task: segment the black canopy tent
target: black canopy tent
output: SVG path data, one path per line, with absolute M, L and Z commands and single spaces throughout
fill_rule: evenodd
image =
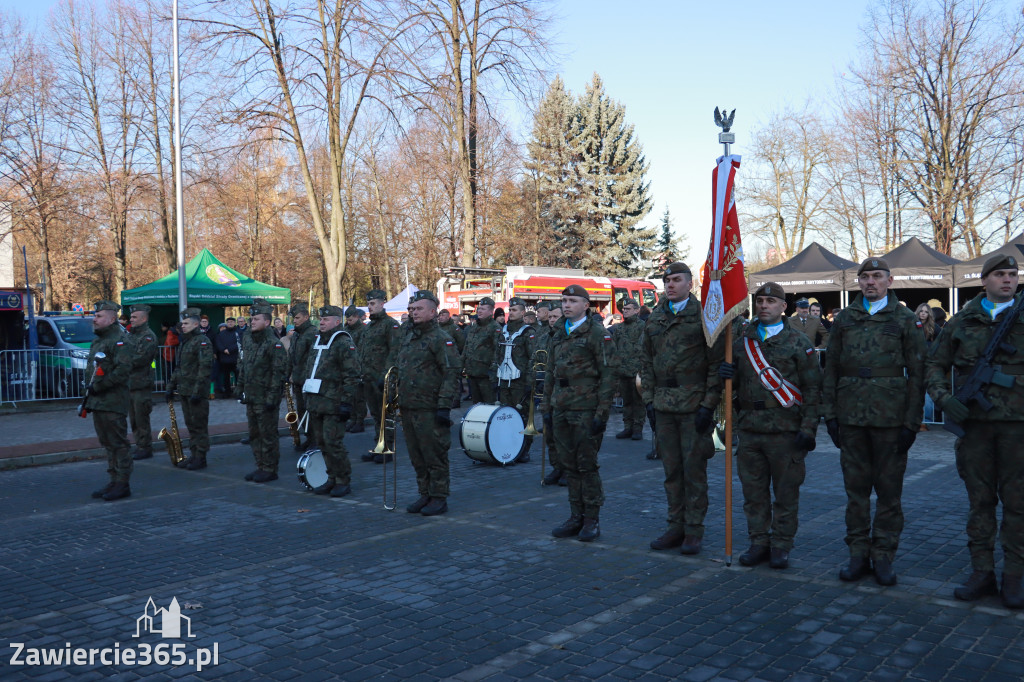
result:
M 949 312 L 954 310 L 953 267 L 961 262 L 928 246 L 915 236 L 911 238 L 881 257 L 888 262 L 894 281 L 892 287 L 895 294 L 912 310 L 920 304 L 940 295 L 938 290 L 945 290 L 948 297 Z M 856 272 L 858 265 L 847 271 L 848 282 L 856 283 Z
M 1024 231 L 1000 247 L 970 260 L 961 262 L 954 267 L 954 310 L 958 310 L 961 306 L 961 298 L 965 302 L 977 295 L 981 290 L 980 274 L 984 262 L 994 255 L 1011 255 L 1020 261 L 1024 261 Z
M 824 248 L 816 242 L 812 243 L 792 258 L 771 268 L 748 275 L 748 293 L 752 295 L 760 286 L 767 282 L 775 282 L 784 288 L 791 305 L 797 294 L 813 295 L 822 302 L 824 315 L 830 308 L 844 306 L 844 292 L 847 288 L 847 273 L 851 267 L 855 278 L 857 264 L 839 256 Z

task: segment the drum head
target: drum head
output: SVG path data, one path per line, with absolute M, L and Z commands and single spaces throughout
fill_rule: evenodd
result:
M 501 464 L 507 464 L 513 461 L 520 453 L 524 444 L 525 437 L 521 432 L 524 428 L 523 420 L 519 414 L 513 407 L 503 406 L 493 412 L 489 420 L 486 435 L 488 450 L 495 461 Z
M 307 489 L 311 490 L 322 485 L 326 484 L 329 478 L 326 467 L 326 462 L 320 450 L 311 450 L 300 456 L 297 463 L 297 475 L 299 480 Z

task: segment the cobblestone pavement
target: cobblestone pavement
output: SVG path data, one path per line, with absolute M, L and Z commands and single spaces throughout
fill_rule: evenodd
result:
M 848 554 L 843 539 L 845 501 L 836 451 L 820 428 L 818 451 L 809 455 L 796 546 L 786 571 L 724 565 L 723 455 L 710 460 L 711 502 L 703 555 L 692 557 L 650 551 L 646 544 L 663 531 L 665 507 L 660 463 L 643 458 L 651 443 L 614 440 L 620 425 L 614 416 L 600 455 L 606 493 L 601 539 L 589 544 L 552 538 L 548 531 L 567 516 L 566 490 L 540 487 L 539 441 L 531 463 L 502 468 L 476 464 L 453 446 L 450 513 L 430 519 L 402 511 L 415 496 L 413 473 L 403 452 L 399 458 L 399 512 L 382 511 L 381 466 L 357 460 L 371 444 L 370 432 L 345 438 L 354 462 L 353 494 L 343 500 L 312 496 L 297 483 L 289 440 L 282 438 L 281 480 L 261 486 L 241 480 L 254 465 L 243 445 L 215 445 L 205 472 L 174 471 L 164 456 L 136 463 L 131 499 L 114 503 L 91 500 L 88 493 L 105 481 L 104 462 L 91 461 L 0 472 L 0 511 L 5 521 L 0 553 L 0 636 L 7 653 L 0 661 L 1 679 L 102 679 L 457 680 L 568 679 L 1017 680 L 1024 679 L 1023 616 L 1005 610 L 994 596 L 969 606 L 952 600 L 952 590 L 970 571 L 965 536 L 966 495 L 954 468 L 951 437 L 939 430 L 922 434 L 911 453 L 903 500 L 908 523 L 895 564 L 900 585 L 882 589 L 869 579 L 853 586 L 836 580 Z M 11 642 L 39 649 L 155 646 L 182 642 L 188 658 L 216 645 L 218 664 L 197 673 L 193 665 L 145 665 L 15 666 Z M 150 596 L 159 609 L 178 599 L 195 638 L 161 640 L 159 633 L 132 637 Z M 734 557 L 747 546 L 738 480 L 734 488 Z

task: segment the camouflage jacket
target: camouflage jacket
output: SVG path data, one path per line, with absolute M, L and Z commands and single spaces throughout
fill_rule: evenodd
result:
M 513 341 L 511 361 L 520 372 L 520 377 L 512 381 L 498 380 L 499 385 L 504 386 L 518 385 L 532 382 L 532 362 L 533 354 L 537 348 L 537 331 L 532 325 L 527 325 L 520 321 L 508 323 L 502 331 L 493 358 L 491 372 L 497 379 L 497 371 L 505 357 L 505 336 L 506 330 L 510 337 L 522 328 L 522 333 Z
M 635 315 L 610 328 L 611 334 L 619 360 L 619 376 L 633 378 L 641 371 L 643 334 L 645 323 Z
M 451 408 L 461 370 L 460 359 L 453 340 L 437 326 L 436 319 L 425 323 L 410 326 L 405 332 L 398 355 L 399 396 L 398 400 L 400 409 L 432 410 Z
M 858 295 L 853 303 L 838 313 L 830 334 L 824 371 L 822 394 L 822 414 L 825 420 L 835 418 L 842 424 L 884 428 L 904 426 L 915 431 L 919 429 L 923 414 L 925 344 L 919 321 L 911 310 L 900 304 L 894 292 L 889 292 L 887 306 L 870 316 L 863 306 L 863 295 Z
M 371 381 L 375 383 L 382 378 L 389 367 L 397 365 L 398 352 L 402 338 L 399 332 L 399 323 L 382 311 L 370 316 L 370 321 L 365 327 L 357 345 L 358 357 L 364 381 Z
M 653 403 L 656 410 L 669 413 L 690 413 L 702 407 L 714 410 L 720 402 L 723 383 L 717 372 L 724 359 L 724 334 L 720 335 L 712 347 L 708 347 L 704 335 L 700 302 L 690 293 L 686 307 L 677 313 L 672 312 L 667 297 L 660 301 L 645 324 L 642 337 L 641 395 L 645 404 Z
M 802 333 L 811 341 L 812 347 L 823 348 L 827 346 L 829 334 L 822 323 L 820 318 L 809 315 L 806 321 L 801 319 L 797 313 L 787 319 L 793 328 Z M 820 335 L 820 340 L 816 340 Z
M 184 399 L 194 396 L 208 397 L 210 390 L 210 376 L 213 358 L 213 350 L 212 345 L 208 338 L 196 329 L 188 334 L 183 334 L 181 344 L 179 348 L 179 364 L 169 382 L 168 391 L 177 391 Z
M 342 328 L 336 328 L 325 333 L 320 333 L 315 337 L 315 343 L 309 352 L 304 372 L 307 377 L 321 380 L 318 393 L 304 392 L 305 403 L 308 410 L 318 414 L 339 414 L 341 403 L 346 403 L 355 410 L 354 402 L 361 379 L 357 348 L 350 332 Z M 316 346 L 329 343 L 330 347 L 319 351 Z
M 267 405 L 280 403 L 289 371 L 289 357 L 283 345 L 270 330 L 266 329 L 258 332 L 251 332 L 243 337 L 242 356 L 238 366 L 239 374 L 235 390 L 239 397 L 243 396 L 248 404 Z
M 733 406 L 737 412 L 739 429 L 758 433 L 781 433 L 801 431 L 814 437 L 819 419 L 822 379 L 817 356 L 809 339 L 790 324 L 791 320 L 783 318 L 783 330 L 762 342 L 758 337 L 759 324 L 747 325 L 734 343 L 733 356 L 737 369 L 734 377 L 735 395 Z M 780 372 L 783 377 L 797 387 L 802 395 L 802 403 L 785 409 L 768 389 L 764 387 L 745 350 L 745 342 L 747 338 L 756 340 L 769 364 Z
M 501 329 L 492 317 L 482 321 L 478 320 L 468 328 L 462 355 L 462 359 L 466 375 L 472 377 L 487 377 L 493 382 L 495 378 L 493 371 L 493 359 L 497 345 L 501 337 Z
M 129 385 L 130 390 L 136 390 L 153 391 L 155 387 L 154 380 L 153 364 L 158 354 L 158 345 L 155 334 L 147 324 L 132 330 L 126 337 L 126 344 L 130 349 L 132 358 Z
M 89 350 L 88 369 L 91 376 L 94 368 L 96 372 L 84 407 L 90 411 L 106 411 L 127 414 L 129 406 L 129 380 L 132 361 L 132 354 L 127 342 L 126 335 L 117 322 L 97 332 L 97 336 L 92 342 Z M 106 356 L 97 362 L 96 353 L 102 353 Z
M 309 352 L 318 335 L 317 329 L 313 327 L 311 322 L 307 320 L 295 328 L 290 349 L 288 351 L 290 366 L 290 378 L 292 383 L 301 385 L 307 376 L 305 372 L 306 363 Z
M 347 324 L 343 324 L 343 330 L 349 334 L 353 342 L 353 345 L 357 348 L 361 345 L 361 338 L 365 329 L 365 325 L 361 322 L 351 326 Z
M 1005 309 L 995 321 L 982 306 L 983 292 L 969 302 L 964 308 L 950 319 L 940 333 L 935 348 L 926 362 L 927 388 L 932 398 L 938 406 L 950 395 L 949 369 L 953 367 L 958 383 L 967 377 L 982 354 L 997 324 L 1009 311 Z M 991 363 L 1013 380 L 1014 386 L 1006 387 L 991 384 L 982 390 L 994 407 L 987 413 L 973 401 L 969 405 L 969 419 L 981 421 L 1024 421 L 1024 369 L 1024 316 L 1018 316 L 1005 340 L 1018 352 L 1009 353 L 1001 349 L 996 352 Z M 1015 305 L 1022 294 L 1018 294 L 1014 300 Z
M 551 334 L 548 348 L 549 352 L 544 385 L 544 396 L 541 406 L 541 412 L 546 413 L 556 410 L 594 410 L 597 418 L 604 420 L 608 418 L 614 391 L 614 385 L 617 363 L 611 337 L 600 323 L 591 317 L 567 335 L 565 324 L 561 321 Z
M 453 340 L 459 353 L 461 354 L 465 345 L 465 336 L 463 332 L 455 323 L 451 318 L 447 323 L 443 325 L 439 323 L 439 328 L 450 336 Z

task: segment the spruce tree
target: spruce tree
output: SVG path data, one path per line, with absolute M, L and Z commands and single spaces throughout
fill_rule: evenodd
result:
M 656 268 L 661 268 L 684 257 L 680 251 L 672 231 L 673 223 L 667 206 L 660 222 L 660 231 L 656 246 L 657 253 L 652 264 Z

